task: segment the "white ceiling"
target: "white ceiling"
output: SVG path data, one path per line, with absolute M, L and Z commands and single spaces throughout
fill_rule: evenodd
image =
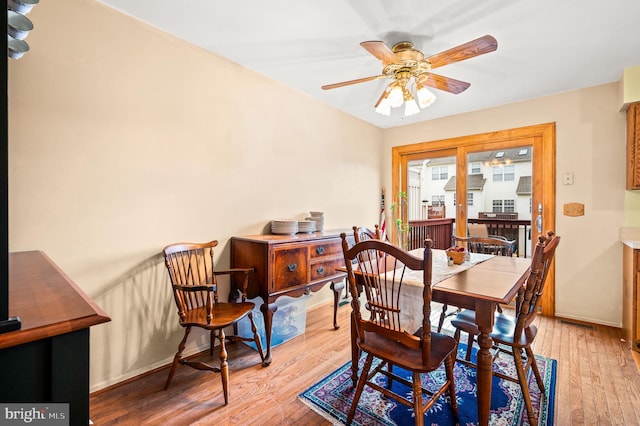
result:
M 354 0 L 292 0 L 248 1 L 190 0 L 182 3 L 172 0 L 97 0 L 106 5 L 280 82 L 381 128 L 388 128 L 606 83 L 618 81 L 625 67 L 640 65 L 640 0 Z M 325 91 L 320 89 L 322 85 L 381 74 L 381 63 L 358 44 L 363 41 L 382 40 L 390 47 L 398 41 L 410 40 L 427 57 L 488 34 L 498 40 L 497 51 L 439 68 L 436 73 L 471 83 L 469 89 L 458 95 L 436 90 L 437 101 L 415 116 L 403 118 L 403 108 L 393 109 L 390 117 L 377 114 L 373 107 L 389 80 L 372 81 Z

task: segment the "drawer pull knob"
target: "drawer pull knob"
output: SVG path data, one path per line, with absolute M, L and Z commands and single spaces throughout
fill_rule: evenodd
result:
M 322 255 L 323 254 L 325 249 L 323 248 L 325 247 L 318 247 L 317 246 L 316 251 L 318 255 Z
M 297 266 L 297 264 L 293 263 L 291 265 L 290 263 L 287 267 L 289 271 L 290 272 L 294 272 L 296 270 Z
M 317 269 L 317 273 L 319 274 L 322 274 L 324 271 L 324 267 L 320 267 Z

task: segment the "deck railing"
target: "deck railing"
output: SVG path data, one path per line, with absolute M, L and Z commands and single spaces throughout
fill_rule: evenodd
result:
M 425 239 L 430 238 L 433 242 L 433 248 L 438 249 L 445 249 L 451 246 L 454 225 L 455 219 L 451 218 L 440 218 L 436 219 L 430 219 L 410 220 L 409 245 L 409 250 L 423 247 Z
M 427 238 L 433 239 L 433 248 L 440 249 L 445 249 L 451 246 L 452 236 L 454 232 L 455 222 L 455 218 L 444 218 L 442 219 L 429 219 L 413 220 L 409 221 L 410 226 L 409 241 L 409 249 L 414 249 L 423 247 L 424 241 Z M 487 225 L 489 235 L 499 235 L 511 240 L 516 240 L 516 252 L 519 257 L 531 257 L 531 221 L 522 219 L 476 218 L 470 218 L 466 222 L 483 224 Z

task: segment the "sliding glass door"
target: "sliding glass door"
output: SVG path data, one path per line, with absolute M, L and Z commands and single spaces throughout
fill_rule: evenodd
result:
M 482 225 L 488 234 L 503 236 L 516 242 L 516 254 L 521 257 L 530 257 L 532 244 L 543 231 L 555 229 L 555 124 L 547 124 L 397 147 L 392 149 L 393 181 L 393 194 L 407 193 L 407 207 L 403 219 L 412 225 L 412 246 L 420 246 L 426 237 L 433 239 L 435 248 L 445 248 L 451 245 L 451 235 L 467 236 L 475 225 Z M 553 315 L 553 284 L 551 284 L 543 307 L 543 313 Z
M 486 230 L 487 234 L 500 236 L 515 241 L 515 254 L 521 257 L 531 257 L 532 196 L 533 146 L 528 145 L 511 148 L 506 148 L 469 152 L 466 157 L 467 162 L 466 167 L 467 172 L 466 185 L 467 195 L 466 199 L 467 235 L 473 235 L 472 229 Z

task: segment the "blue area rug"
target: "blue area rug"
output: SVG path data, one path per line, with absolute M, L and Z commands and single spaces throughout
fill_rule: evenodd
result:
M 335 424 L 344 424 L 350 407 L 354 391 L 351 380 L 351 362 L 349 362 L 299 395 L 300 399 L 312 409 Z M 414 413 L 412 409 L 366 386 L 359 402 L 353 425 L 414 425 Z M 490 424 L 505 426 L 528 425 L 527 413 L 518 384 L 493 376 Z M 531 371 L 529 377 L 532 403 L 537 413 L 539 425 L 553 426 L 556 373 L 556 360 L 536 356 L 536 360 L 545 384 L 546 394 L 542 396 Z M 456 390 L 459 409 L 459 424 L 468 426 L 477 424 L 476 370 L 456 362 L 454 370 Z M 448 396 L 444 395 L 427 413 L 424 420 L 424 425 L 456 425 L 448 400 Z M 513 359 L 510 355 L 501 354 L 494 363 L 494 369 L 516 378 Z M 423 385 L 428 389 L 434 387 L 432 383 L 444 383 L 445 370 L 441 368 L 430 374 L 423 375 Z M 410 394 L 409 388 L 395 381 L 393 385 L 394 391 L 401 394 Z M 463 357 L 467 347 L 462 342 L 459 346 L 459 357 Z M 386 383 L 386 378 L 378 374 L 379 383 Z M 396 367 L 393 372 L 404 371 Z M 410 381 L 410 373 L 405 372 Z M 364 359 L 360 359 L 360 368 Z

